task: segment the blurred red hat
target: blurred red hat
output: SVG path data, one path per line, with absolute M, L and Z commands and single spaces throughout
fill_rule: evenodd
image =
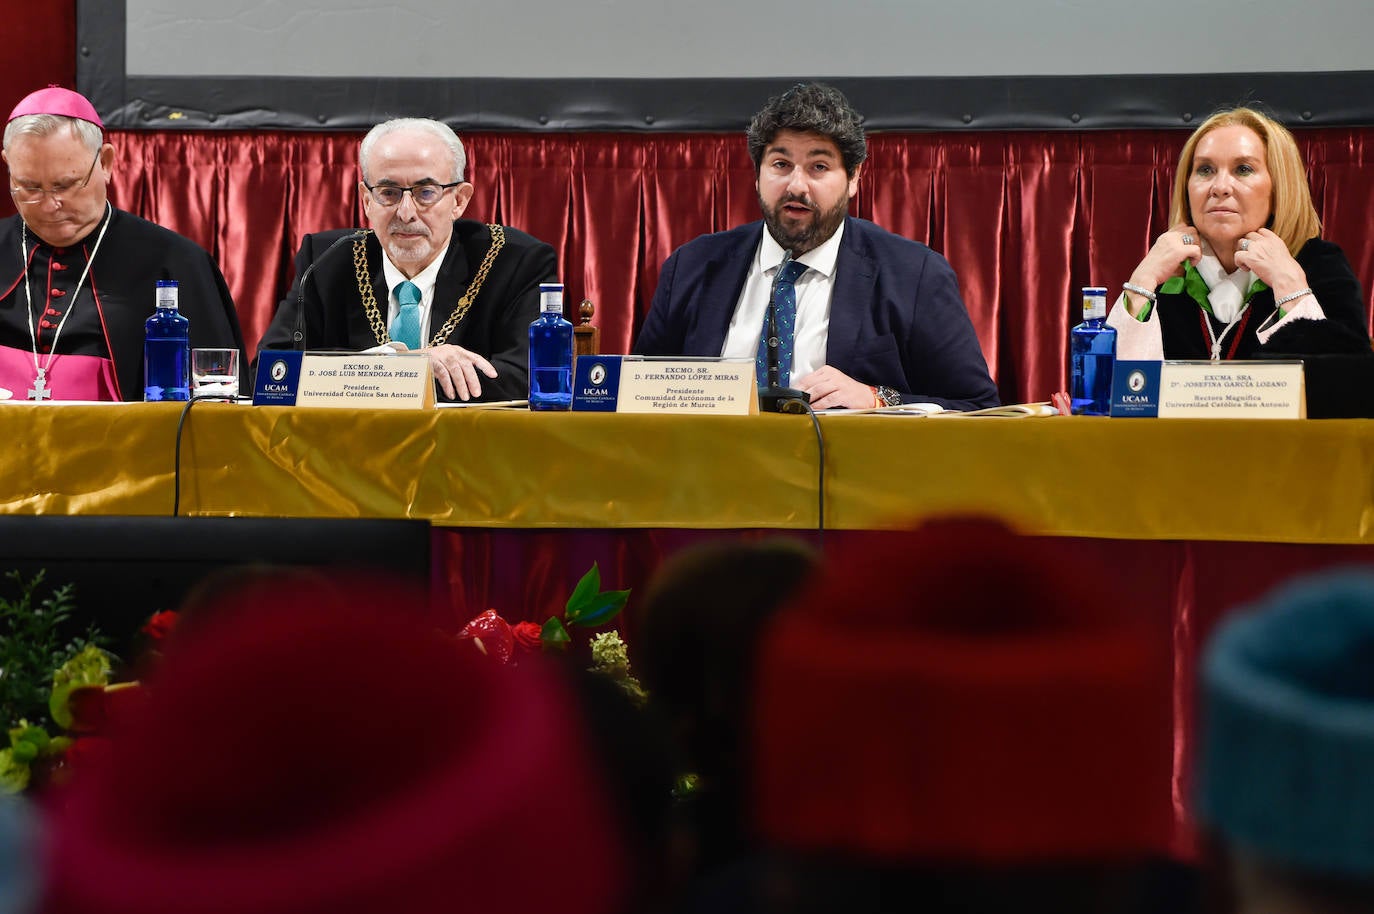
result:
M 211 601 L 174 634 L 162 663 L 147 680 L 148 699 L 112 723 L 112 750 L 105 764 L 81 773 L 56 801 L 49 841 L 51 879 L 45 911 L 108 914 L 336 914 L 439 910 L 603 912 L 617 909 L 624 880 L 624 847 L 586 741 L 582 719 L 561 677 L 535 660 L 510 668 L 491 663 L 421 622 L 424 595 L 393 586 L 347 582 L 322 587 L 296 579 L 273 591 L 258 580 L 237 610 Z
M 775 845 L 799 850 L 834 851 L 894 861 L 977 861 L 1017 863 L 1134 856 L 1166 851 L 1172 830 L 1169 625 L 1167 618 L 1151 620 L 1111 585 L 1110 569 L 1082 568 L 1068 549 L 1018 535 L 997 521 L 965 518 L 928 522 L 914 531 L 853 537 L 829 557 L 823 573 L 798 606 L 780 615 L 764 638 L 757 686 L 755 795 L 761 835 Z

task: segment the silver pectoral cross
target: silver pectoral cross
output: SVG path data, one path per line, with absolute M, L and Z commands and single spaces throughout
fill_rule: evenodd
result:
M 27 395 L 30 400 L 39 401 L 46 399 L 51 399 L 52 392 L 47 389 L 44 370 L 40 369 L 36 377 L 33 388 L 28 391 Z

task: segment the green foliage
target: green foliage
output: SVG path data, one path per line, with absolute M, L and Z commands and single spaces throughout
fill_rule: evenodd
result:
M 84 648 L 55 671 L 52 680 L 52 689 L 49 701 L 49 710 L 54 721 L 63 729 L 71 729 L 73 722 L 72 712 L 68 704 L 68 696 L 75 689 L 87 686 L 103 686 L 108 684 L 112 673 L 112 664 L 109 654 L 94 644 L 87 643 Z
M 560 650 L 565 650 L 571 642 L 571 638 L 560 618 L 555 616 L 550 618 L 542 625 L 540 638 L 545 649 Z
M 564 618 L 567 624 L 590 628 L 605 624 L 615 617 L 627 603 L 630 590 L 601 592 L 599 567 L 594 563 L 591 569 L 584 575 L 575 588 L 567 603 Z
M 80 653 L 89 644 L 103 641 L 93 626 L 84 638 L 65 640 L 63 630 L 75 610 L 71 584 L 60 586 L 39 601 L 38 594 L 45 575 L 41 571 L 27 581 L 15 570 L 4 576 L 13 583 L 18 596 L 12 599 L 8 593 L 0 594 L 0 727 L 19 727 L 22 720 L 47 718 L 54 672 Z

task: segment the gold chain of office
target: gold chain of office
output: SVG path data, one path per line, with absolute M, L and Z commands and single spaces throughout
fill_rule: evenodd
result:
M 488 223 L 491 236 L 491 244 L 477 270 L 473 280 L 443 325 L 432 337 L 429 346 L 437 346 L 444 342 L 465 316 L 478 295 L 497 256 L 505 244 L 504 226 Z M 389 332 L 376 301 L 366 254 L 366 238 L 359 238 L 353 242 L 353 257 L 357 283 L 364 309 L 375 337 L 379 345 L 390 342 Z

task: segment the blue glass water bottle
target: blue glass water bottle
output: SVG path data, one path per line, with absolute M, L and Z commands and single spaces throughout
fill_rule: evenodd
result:
M 1071 392 L 1071 409 L 1074 415 L 1110 415 L 1112 380 L 1116 348 L 1116 330 L 1105 325 L 1107 289 L 1103 287 L 1083 287 L 1082 292 L 1084 321 L 1071 330 L 1072 371 Z
M 534 410 L 569 410 L 572 405 L 571 382 L 573 359 L 573 325 L 563 317 L 563 285 L 559 283 L 540 283 L 541 315 L 529 327 L 529 409 Z
M 186 401 L 190 399 L 189 369 L 189 320 L 179 313 L 178 282 L 171 280 L 159 280 L 156 284 L 156 311 L 145 323 L 144 401 Z

